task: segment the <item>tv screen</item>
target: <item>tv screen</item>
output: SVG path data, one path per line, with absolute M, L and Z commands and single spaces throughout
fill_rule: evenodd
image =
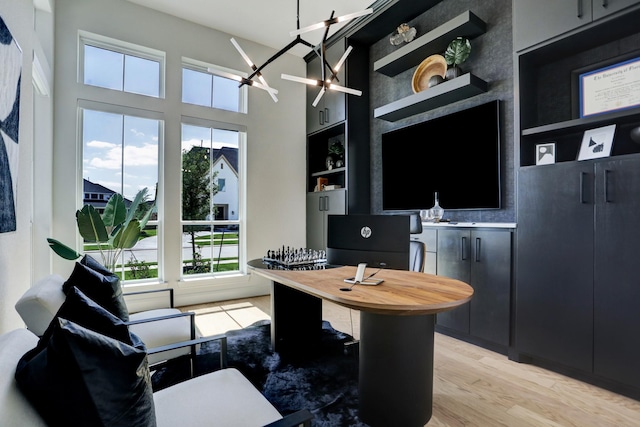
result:
M 440 206 L 446 210 L 474 210 L 499 209 L 501 205 L 499 100 L 495 100 L 441 117 L 388 132 L 382 134 L 382 189 L 383 211 L 430 209 L 434 204 L 434 193 L 438 192 Z

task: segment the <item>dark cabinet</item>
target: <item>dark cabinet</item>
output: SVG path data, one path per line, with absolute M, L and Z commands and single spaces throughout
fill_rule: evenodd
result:
M 321 90 L 321 87 L 307 85 L 307 133 L 312 133 L 345 120 L 346 115 L 345 94 L 334 90 L 327 90 L 314 108 L 312 104 Z M 334 67 L 345 52 L 344 39 L 328 47 L 325 52 L 327 61 L 330 66 Z M 320 80 L 322 76 L 322 69 L 320 57 L 316 56 L 307 63 L 307 78 L 314 79 Z M 334 80 L 334 83 L 345 86 L 345 66 L 338 71 L 338 80 Z M 326 78 L 330 77 L 331 72 L 325 67 Z
M 640 238 L 640 219 L 637 214 L 640 210 L 640 157 L 634 155 L 593 162 L 577 162 L 521 169 L 519 176 L 519 209 L 516 303 L 516 348 L 520 352 L 634 387 L 640 388 L 640 368 L 636 358 L 640 348 L 638 304 L 640 300 L 640 286 L 637 279 L 640 269 L 635 249 Z
M 623 9 L 629 6 L 638 4 L 638 0 L 592 0 L 592 14 L 594 20 L 607 16 Z
M 587 188 L 593 169 L 592 164 L 571 162 L 547 166 L 520 168 L 518 179 L 518 203 L 516 303 L 516 346 L 518 351 L 544 359 L 587 370 L 591 369 L 592 358 L 593 266 L 593 204 Z
M 640 352 L 640 311 L 638 306 L 640 302 L 640 264 L 637 249 L 640 238 L 640 160 L 635 156 L 631 158 L 611 160 L 597 164 L 595 176 L 595 195 L 596 215 L 594 265 L 594 374 L 628 385 L 640 388 L 640 364 L 637 359 Z
M 456 332 L 506 347 L 509 343 L 510 299 L 512 271 L 511 266 L 512 234 L 510 230 L 483 230 L 451 229 L 449 230 L 438 230 L 437 257 L 437 274 L 461 280 L 470 284 L 474 289 L 474 295 L 469 303 L 450 311 L 437 314 L 437 324 Z
M 307 204 L 306 202 L 307 212 L 306 218 L 307 224 L 307 247 L 311 249 L 322 250 L 326 249 L 327 241 L 327 216 L 331 214 L 342 215 L 346 213 L 346 190 L 340 189 L 341 190 L 324 191 L 307 193 Z
M 518 51 L 575 29 L 596 20 L 607 16 L 638 3 L 636 0 L 514 0 L 513 7 L 514 49 Z
M 636 219 L 640 201 L 640 146 L 629 136 L 640 120 L 640 109 L 636 107 L 580 118 L 578 74 L 636 57 L 639 36 L 640 3 L 636 0 L 514 0 L 515 100 L 517 192 L 517 226 L 514 320 L 514 343 L 509 356 L 530 361 L 588 378 L 604 387 L 640 391 L 640 368 L 636 356 L 640 350 L 640 317 L 637 313 L 640 291 L 636 285 L 640 267 L 633 254 L 640 237 L 640 219 Z M 617 125 L 610 157 L 585 161 L 576 161 L 585 131 L 612 124 Z M 536 166 L 537 144 L 555 142 L 555 164 Z M 579 4 L 582 8 L 582 17 L 577 17 Z
M 574 29 L 592 21 L 591 0 L 514 0 L 513 7 L 514 49 L 518 51 Z
M 469 244 L 470 234 L 470 230 L 460 229 L 453 230 L 438 230 L 437 253 L 437 274 L 459 280 L 470 284 L 474 289 L 475 295 L 475 287 L 470 282 L 470 248 Z M 469 305 L 468 303 L 453 310 L 437 314 L 437 324 L 465 334 L 469 334 Z

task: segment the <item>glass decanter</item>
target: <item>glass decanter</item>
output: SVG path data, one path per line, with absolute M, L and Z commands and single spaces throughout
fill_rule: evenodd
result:
M 444 209 L 439 205 L 439 199 L 438 192 L 434 192 L 434 201 L 435 201 L 434 205 L 430 210 L 431 217 L 433 218 L 434 222 L 439 222 L 442 218 L 444 213 Z

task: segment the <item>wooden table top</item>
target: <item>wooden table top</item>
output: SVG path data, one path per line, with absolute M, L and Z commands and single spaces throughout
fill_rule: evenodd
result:
M 284 270 L 257 268 L 249 264 L 254 273 L 303 292 L 328 300 L 340 305 L 358 310 L 381 314 L 406 315 L 434 314 L 452 309 L 469 301 L 474 293 L 473 288 L 464 282 L 446 277 L 417 272 L 387 269 L 379 271 L 373 278 L 385 279 L 380 285 L 368 286 L 357 284 L 348 293 L 339 289 L 352 286 L 344 282 L 345 278 L 353 277 L 356 272 L 356 266 L 344 266 L 320 270 Z M 367 267 L 365 277 L 376 270 L 372 267 Z

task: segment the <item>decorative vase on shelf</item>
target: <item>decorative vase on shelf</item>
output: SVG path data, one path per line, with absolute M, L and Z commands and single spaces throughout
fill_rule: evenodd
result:
M 444 54 L 445 59 L 448 66 L 445 76 L 445 80 L 451 80 L 463 74 L 460 65 L 468 59 L 471 51 L 471 46 L 468 39 L 462 37 L 458 37 L 450 42 Z
M 433 218 L 434 222 L 439 222 L 442 218 L 444 213 L 444 209 L 439 205 L 439 199 L 438 192 L 434 192 L 434 205 L 430 210 L 431 215 Z

